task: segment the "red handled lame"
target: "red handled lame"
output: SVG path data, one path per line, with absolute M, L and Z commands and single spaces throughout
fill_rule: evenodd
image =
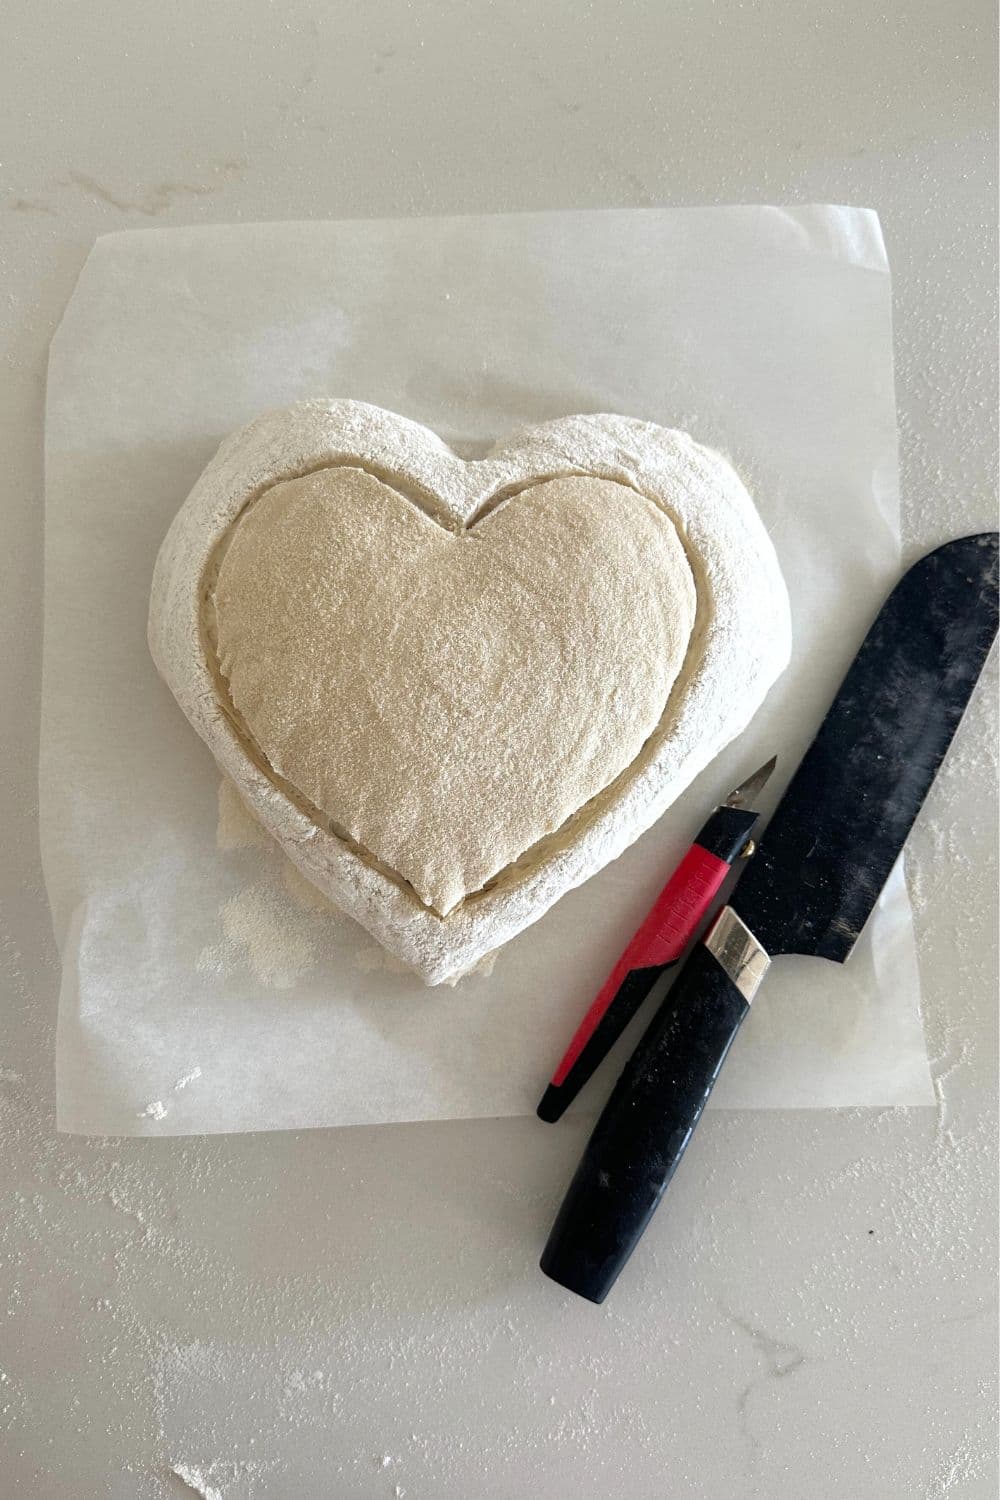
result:
M 710 907 L 735 859 L 752 851 L 750 836 L 759 815 L 746 805 L 762 788 L 776 765 L 774 757 L 731 793 L 723 805 L 715 809 L 667 882 L 580 1023 L 537 1108 L 538 1117 L 550 1123 L 558 1120 L 614 1044 L 662 973 L 680 959 Z

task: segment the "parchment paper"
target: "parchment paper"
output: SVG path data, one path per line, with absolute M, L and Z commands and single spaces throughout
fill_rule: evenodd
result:
M 796 764 L 874 612 L 899 571 L 898 502 L 888 268 L 876 215 L 862 210 L 806 207 L 591 212 L 375 222 L 268 224 L 115 234 L 95 243 L 51 349 L 46 440 L 46 618 L 41 766 L 42 856 L 63 963 L 58 1026 L 58 1121 L 64 1131 L 125 1134 L 216 1132 L 529 1113 L 578 1017 L 708 809 L 773 750 L 781 758 L 768 809 Z M 153 559 L 170 519 L 222 436 L 264 408 L 320 393 L 370 399 L 430 425 L 469 456 L 519 424 L 579 411 L 620 411 L 682 427 L 728 453 L 751 486 L 780 554 L 793 603 L 795 660 L 748 732 L 635 847 L 498 954 L 493 970 L 434 991 L 398 970 L 360 929 L 315 898 L 241 809 L 151 667 L 144 636 Z M 896 871 L 850 964 L 785 958 L 771 969 L 713 1099 L 715 1106 L 802 1107 L 931 1102 L 910 912 L 901 870 Z M 629 1042 L 625 1040 L 581 1101 L 596 1109 Z

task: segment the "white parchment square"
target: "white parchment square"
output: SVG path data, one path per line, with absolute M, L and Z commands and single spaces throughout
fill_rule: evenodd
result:
M 43 861 L 63 963 L 57 1055 L 59 1128 L 88 1133 L 181 1134 L 529 1113 L 581 1012 L 709 808 L 774 750 L 781 762 L 765 806 L 774 804 L 900 565 L 889 271 L 876 215 L 856 208 L 743 208 L 556 213 L 386 221 L 284 223 L 121 233 L 96 242 L 51 348 L 46 431 L 46 591 L 41 783 Z M 619 411 L 678 427 L 727 453 L 748 482 L 778 548 L 793 604 L 794 661 L 751 727 L 638 844 L 499 953 L 493 971 L 435 991 L 399 971 L 359 927 L 322 904 L 244 814 L 155 673 L 144 645 L 151 565 L 170 519 L 222 437 L 264 408 L 319 394 L 368 399 L 426 423 L 470 455 L 519 425 L 579 411 Z M 931 1103 L 909 902 L 898 868 L 848 966 L 788 958 L 773 965 L 712 1100 L 717 1107 L 797 1107 Z M 581 1102 L 596 1107 L 624 1050 L 619 1048 Z

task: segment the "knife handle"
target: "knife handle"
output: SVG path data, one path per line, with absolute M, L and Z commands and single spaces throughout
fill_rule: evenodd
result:
M 767 957 L 758 949 L 761 967 L 753 972 L 735 967 L 724 945 L 714 944 L 723 961 L 708 946 L 722 927 L 746 929 L 730 908 L 724 908 L 705 941 L 694 948 L 618 1081 L 591 1136 L 552 1229 L 541 1260 L 544 1273 L 573 1292 L 598 1304 L 603 1301 L 636 1245 L 679 1164 L 766 965 Z
M 747 850 L 758 813 L 724 805 L 714 809 L 653 904 L 579 1024 L 537 1108 L 538 1117 L 550 1124 L 558 1120 L 604 1059 L 663 972 L 681 958 L 713 902 L 733 862 Z

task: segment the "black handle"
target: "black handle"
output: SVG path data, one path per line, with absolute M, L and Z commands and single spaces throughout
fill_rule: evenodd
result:
M 731 865 L 744 852 L 759 816 L 756 811 L 723 805 L 716 808 L 697 834 L 696 843 L 709 853 Z
M 549 1083 L 536 1109 L 537 1116 L 546 1123 L 557 1122 L 603 1061 L 635 1015 L 661 976 L 672 964 L 664 964 L 630 970 L 571 1067 L 559 1084 Z
M 699 1119 L 732 1042 L 750 1005 L 703 943 L 692 952 L 617 1083 L 589 1141 L 549 1237 L 541 1262 L 542 1271 L 555 1281 L 597 1304 L 603 1301 L 642 1234 L 673 1175 Z

